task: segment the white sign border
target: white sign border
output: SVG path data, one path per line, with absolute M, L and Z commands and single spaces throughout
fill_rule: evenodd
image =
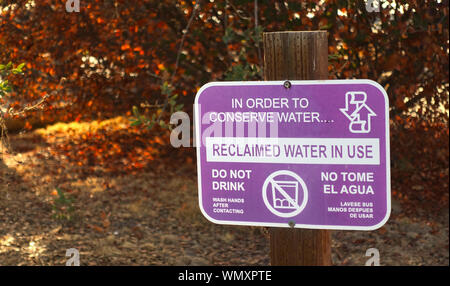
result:
M 383 94 L 385 101 L 385 120 L 386 124 L 385 128 L 386 146 L 386 200 L 387 204 L 386 209 L 386 214 L 383 220 L 377 224 L 372 226 L 321 225 L 303 224 L 295 224 L 293 228 L 316 229 L 345 230 L 357 230 L 368 231 L 375 230 L 383 226 L 388 220 L 391 213 L 391 184 L 390 161 L 390 136 L 389 113 L 389 101 L 388 96 L 384 88 L 378 83 L 372 80 L 364 79 L 353 79 L 351 80 L 290 80 L 291 86 L 300 85 L 308 85 L 347 84 L 368 84 L 374 86 Z M 223 82 L 210 82 L 202 86 L 197 92 L 194 103 L 195 138 L 196 140 L 198 188 L 199 204 L 200 209 L 204 217 L 212 223 L 226 225 L 252 226 L 275 227 L 290 227 L 288 223 L 271 223 L 244 221 L 233 221 L 217 220 L 209 216 L 203 208 L 202 199 L 201 163 L 200 149 L 202 144 L 201 137 L 201 121 L 198 112 L 198 104 L 200 96 L 207 88 L 215 86 L 250 86 L 283 85 L 286 81 L 225 81 Z

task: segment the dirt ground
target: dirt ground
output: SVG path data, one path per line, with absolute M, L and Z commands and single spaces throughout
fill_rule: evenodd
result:
M 0 265 L 66 265 L 66 249 L 73 248 L 79 249 L 81 265 L 269 265 L 268 235 L 266 228 L 213 225 L 204 218 L 198 208 L 195 160 L 174 153 L 160 158 L 155 157 L 149 148 L 142 146 L 140 153 L 148 152 L 152 159 L 148 165 L 137 171 L 121 172 L 129 163 L 125 157 L 104 156 L 120 171 L 90 162 L 90 157 L 79 152 L 55 152 L 78 144 L 78 139 L 84 138 L 81 130 L 61 125 L 55 129 L 38 130 L 24 134 L 11 136 L 11 143 L 17 154 L 3 153 L 0 158 Z M 380 265 L 449 265 L 449 207 L 431 212 L 418 208 L 414 215 L 404 213 L 402 204 L 394 200 L 391 218 L 383 228 L 372 232 L 354 231 L 332 231 L 332 259 L 334 265 L 364 265 L 367 259 L 366 250 L 373 247 L 380 251 Z M 71 220 L 55 217 L 56 188 L 74 200 L 65 209 Z M 118 148 L 126 148 L 127 142 L 121 140 Z M 129 132 L 125 123 L 122 132 Z M 103 127 L 95 132 L 109 129 Z

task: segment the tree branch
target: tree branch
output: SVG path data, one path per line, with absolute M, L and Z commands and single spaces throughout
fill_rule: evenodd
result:
M 175 67 L 170 78 L 169 85 L 172 86 L 174 78 L 176 74 L 179 64 L 180 57 L 182 50 L 184 42 L 188 33 L 190 27 L 196 14 L 197 10 L 199 10 L 200 6 L 197 2 L 193 8 L 192 12 L 185 29 L 182 31 L 183 33 L 178 50 L 175 65 Z M 156 122 L 159 122 L 164 112 L 167 108 L 169 100 L 168 95 L 165 99 L 162 109 L 160 113 L 157 118 Z

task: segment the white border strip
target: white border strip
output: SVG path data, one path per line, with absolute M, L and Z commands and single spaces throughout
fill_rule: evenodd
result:
M 297 164 L 343 165 L 380 165 L 380 157 L 379 138 L 284 138 L 280 137 L 276 138 L 265 138 L 263 143 L 261 138 L 245 137 L 205 137 L 206 157 L 206 162 L 260 163 Z M 319 156 L 319 146 L 315 150 L 315 156 L 298 157 L 291 153 L 287 152 L 285 148 L 300 145 L 310 145 L 321 146 L 322 150 Z M 254 145 L 276 147 L 279 153 L 275 155 L 271 155 L 261 154 L 257 156 L 249 154 L 243 155 L 242 150 L 248 145 Z M 371 156 L 360 158 L 349 156 L 347 148 L 356 144 L 370 146 Z M 333 156 L 332 151 L 333 146 L 342 146 L 344 151 L 341 157 L 337 156 Z M 230 149 L 225 148 L 228 146 L 232 146 L 233 155 L 229 154 Z M 217 146 L 216 151 L 212 145 Z

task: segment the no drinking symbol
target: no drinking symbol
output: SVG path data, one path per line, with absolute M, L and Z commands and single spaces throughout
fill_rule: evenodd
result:
M 277 216 L 286 218 L 293 217 L 302 212 L 306 205 L 308 200 L 308 191 L 305 183 L 302 178 L 292 171 L 285 170 L 281 170 L 273 173 L 267 177 L 263 185 L 262 190 L 263 201 L 268 209 Z

